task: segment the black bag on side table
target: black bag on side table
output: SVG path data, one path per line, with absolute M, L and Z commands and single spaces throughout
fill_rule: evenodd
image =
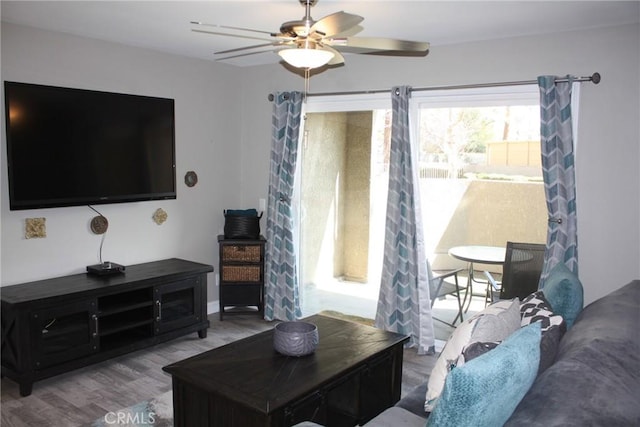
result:
M 259 216 L 255 209 L 247 209 L 245 210 L 225 210 L 224 213 L 225 218 L 224 235 L 226 239 L 258 239 L 260 235 L 260 220 L 262 216 L 261 212 Z

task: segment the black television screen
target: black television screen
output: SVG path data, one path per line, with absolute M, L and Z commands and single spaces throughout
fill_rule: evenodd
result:
M 8 179 L 11 210 L 112 203 L 176 198 L 175 159 L 174 100 L 170 99 L 11 82 L 5 81 L 5 103 Z

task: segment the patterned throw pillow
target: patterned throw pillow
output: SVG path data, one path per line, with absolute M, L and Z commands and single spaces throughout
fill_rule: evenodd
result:
M 498 346 L 502 342 L 498 341 L 494 341 L 492 342 L 475 342 L 468 345 L 463 349 L 462 353 L 457 360 L 456 367 L 462 366 L 466 363 L 492 350 Z
M 526 326 L 534 322 L 539 321 L 541 322 L 541 329 L 543 333 L 547 331 L 554 326 L 560 326 L 563 322 L 562 316 L 553 313 L 551 306 L 544 296 L 543 291 L 541 290 L 528 296 L 522 301 L 520 306 L 521 320 L 521 326 Z
M 524 327 L 536 322 L 540 323 L 542 332 L 540 360 L 538 375 L 541 373 L 553 363 L 560 340 L 566 331 L 565 323 L 560 315 L 554 314 L 542 291 L 538 291 L 525 298 L 522 302 L 520 307 L 521 317 L 521 326 Z M 457 360 L 452 366 L 459 367 L 495 348 L 502 342 L 498 341 L 490 342 L 473 342 L 465 346 Z
M 554 361 L 558 348 L 560 340 L 566 331 L 566 324 L 561 316 L 553 312 L 550 304 L 545 297 L 542 291 L 538 291 L 525 298 L 522 302 L 520 307 L 521 319 L 521 326 L 525 326 L 537 322 L 541 322 L 542 335 L 540 353 L 540 363 L 538 375 L 548 368 Z
M 433 408 L 443 388 L 447 375 L 456 364 L 464 348 L 471 343 L 476 342 L 502 341 L 520 328 L 519 300 L 515 298 L 511 300 L 501 300 L 489 306 L 481 312 L 459 325 L 450 337 L 442 351 L 430 375 L 425 400 L 425 411 L 430 412 Z

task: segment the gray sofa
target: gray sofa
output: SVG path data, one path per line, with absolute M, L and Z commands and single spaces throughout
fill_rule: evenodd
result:
M 510 426 L 581 426 L 640 426 L 640 281 L 636 280 L 592 303 L 581 312 L 576 321 L 561 340 L 554 363 L 538 376 L 505 425 Z M 386 426 L 425 426 L 427 415 L 424 411 L 425 394 L 427 381 L 392 407 L 367 423 L 367 427 Z

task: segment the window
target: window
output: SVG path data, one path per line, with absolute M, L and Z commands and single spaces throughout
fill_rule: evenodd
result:
M 499 246 L 505 246 L 507 240 L 542 243 L 546 242 L 546 207 L 540 160 L 539 109 L 538 86 L 522 86 L 482 88 L 476 89 L 414 92 L 416 133 L 419 144 L 419 171 L 425 235 L 425 247 L 427 254 L 434 254 L 433 263 L 434 269 L 451 267 L 447 252 L 450 247 L 469 244 Z
M 432 258 L 433 269 L 454 267 L 456 261 L 447 255 L 449 247 L 466 244 L 504 246 L 507 240 L 543 243 L 546 239 L 546 212 L 540 162 L 538 87 L 526 86 L 437 91 L 415 91 L 412 95 L 412 124 L 417 146 L 426 253 Z M 304 314 L 312 314 L 324 308 L 374 318 L 383 256 L 391 114 L 391 102 L 389 92 L 375 95 L 310 98 L 305 106 L 305 131 L 301 140 L 299 192 L 300 243 L 299 269 Z M 331 297 L 325 292 L 342 295 Z

